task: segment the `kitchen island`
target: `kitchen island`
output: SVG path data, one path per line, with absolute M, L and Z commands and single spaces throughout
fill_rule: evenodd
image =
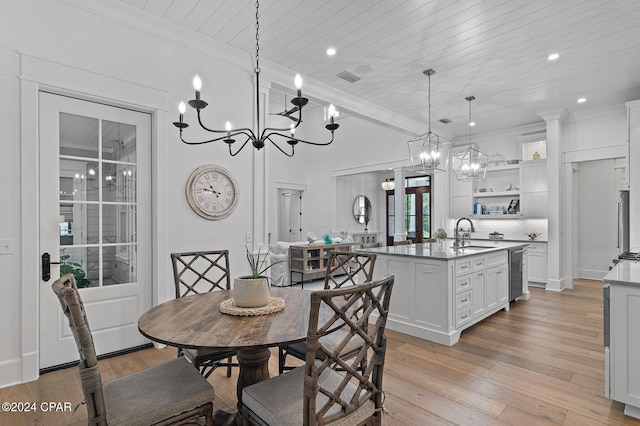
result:
M 605 286 L 604 312 L 605 338 L 605 396 L 625 404 L 624 414 L 640 419 L 640 269 L 640 261 L 621 260 L 603 279 Z
M 457 343 L 463 330 L 503 309 L 509 310 L 509 279 L 508 248 L 526 247 L 526 243 L 493 243 L 482 246 L 477 245 L 456 249 L 451 247 L 451 241 L 444 241 L 445 245 L 441 250 L 438 243 L 417 244 L 361 249 L 359 250 L 377 254 L 374 278 L 380 278 L 389 274 L 395 275 L 395 283 L 387 324 L 390 329 L 448 346 Z

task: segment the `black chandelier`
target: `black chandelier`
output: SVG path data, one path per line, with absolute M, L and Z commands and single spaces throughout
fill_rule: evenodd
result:
M 242 128 L 232 129 L 231 123 L 227 121 L 224 130 L 215 130 L 204 125 L 201 118 L 201 110 L 207 107 L 208 103 L 201 99 L 200 91 L 202 86 L 202 81 L 198 75 L 194 76 L 193 84 L 195 91 L 195 99 L 188 101 L 189 105 L 197 111 L 198 122 L 203 130 L 213 133 L 219 133 L 224 135 L 208 140 L 191 142 L 184 139 L 182 131 L 190 125 L 183 121 L 186 108 L 184 101 L 179 103 L 179 121 L 172 123 L 179 129 L 182 142 L 189 145 L 199 145 L 223 140 L 228 146 L 230 155 L 235 156 L 251 141 L 253 147 L 259 150 L 265 147 L 267 140 L 286 156 L 290 157 L 294 155 L 295 144 L 302 143 L 319 146 L 325 146 L 331 144 L 334 139 L 334 132 L 340 125 L 334 122 L 335 109 L 332 104 L 328 109 L 329 123 L 324 127 L 331 132 L 331 140 L 324 143 L 313 142 L 294 137 L 295 131 L 302 121 L 302 108 L 308 103 L 308 99 L 302 96 L 302 80 L 299 74 L 295 75 L 294 83 L 298 94 L 290 102 L 295 106 L 286 112 L 285 116 L 294 121 L 289 128 L 273 128 L 267 127 L 260 129 L 259 77 L 261 70 L 259 64 L 259 1 L 256 1 L 256 52 L 255 57 L 256 115 L 256 132 L 249 128 Z M 234 152 L 232 148 L 238 136 L 242 138 L 247 137 L 238 149 Z M 277 142 L 284 140 L 291 148 L 290 153 L 285 151 Z

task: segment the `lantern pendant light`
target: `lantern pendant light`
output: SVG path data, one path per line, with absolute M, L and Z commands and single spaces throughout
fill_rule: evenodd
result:
M 484 180 L 486 174 L 486 170 L 488 162 L 488 155 L 484 154 L 478 149 L 477 145 L 471 144 L 471 128 L 474 124 L 471 119 L 471 102 L 476 99 L 473 95 L 465 98 L 469 103 L 469 134 L 468 141 L 470 145 L 466 150 L 452 155 L 452 169 L 458 181 L 477 181 Z

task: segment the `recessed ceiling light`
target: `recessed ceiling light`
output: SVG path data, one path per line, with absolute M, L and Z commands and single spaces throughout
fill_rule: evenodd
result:
M 586 102 L 586 98 L 579 98 L 578 100 L 577 98 L 577 103 L 582 103 Z
M 560 55 L 557 53 L 553 53 L 549 55 L 547 59 L 550 61 L 552 61 L 558 59 Z
M 471 121 L 470 123 L 469 121 L 469 126 L 473 127 L 474 126 L 477 124 L 473 121 Z
M 337 52 L 335 48 L 331 47 L 326 50 L 326 54 L 329 56 L 334 56 Z

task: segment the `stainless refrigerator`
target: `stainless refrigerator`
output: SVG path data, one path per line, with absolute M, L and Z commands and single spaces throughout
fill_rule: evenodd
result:
M 618 255 L 630 252 L 630 215 L 629 192 L 628 190 L 620 190 L 619 193 L 617 205 L 618 209 L 618 235 L 617 239 Z

